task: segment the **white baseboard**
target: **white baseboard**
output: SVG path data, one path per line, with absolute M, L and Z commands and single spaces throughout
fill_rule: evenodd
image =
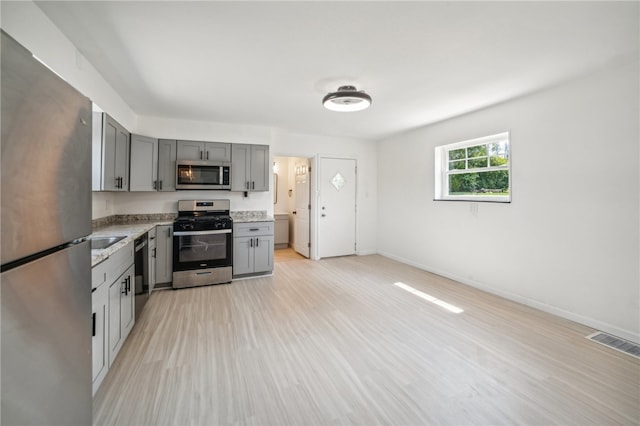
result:
M 362 250 L 357 252 L 357 255 L 361 256 L 368 255 L 372 255 L 377 254 L 377 251 L 375 250 Z
M 504 298 L 509 300 L 514 301 L 569 320 L 573 321 L 636 343 L 640 343 L 640 334 L 630 331 L 602 321 L 565 310 L 561 308 L 510 292 L 495 288 L 487 284 L 465 278 L 449 272 L 441 270 L 422 264 L 388 253 L 377 251 L 379 255 L 395 260 L 400 262 L 453 280 Z

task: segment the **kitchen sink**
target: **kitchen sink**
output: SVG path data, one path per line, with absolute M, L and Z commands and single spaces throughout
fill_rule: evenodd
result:
M 99 237 L 91 238 L 91 250 L 100 250 L 105 249 L 127 237 L 125 236 L 115 236 L 113 237 Z

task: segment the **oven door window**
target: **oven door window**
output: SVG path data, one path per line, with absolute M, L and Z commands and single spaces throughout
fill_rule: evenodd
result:
M 197 235 L 187 235 L 175 236 L 177 245 L 177 261 L 180 266 L 215 266 L 226 265 L 227 261 L 230 257 L 230 253 L 229 245 L 231 237 L 230 233 L 225 234 Z
M 178 185 L 221 185 L 221 166 L 190 165 L 178 165 L 177 173 Z

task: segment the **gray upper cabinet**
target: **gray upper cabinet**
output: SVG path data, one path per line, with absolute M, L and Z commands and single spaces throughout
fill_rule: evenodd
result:
M 231 191 L 246 191 L 250 192 L 269 191 L 269 167 L 270 161 L 268 145 L 232 144 Z
M 93 132 L 92 153 L 93 157 L 92 172 L 92 190 L 97 191 L 127 191 L 129 187 L 129 141 L 130 135 L 127 130 L 106 113 L 100 112 L 93 112 Z
M 177 140 L 177 159 L 182 160 L 224 161 L 228 162 L 231 161 L 231 143 L 210 142 Z
M 157 191 L 175 191 L 176 165 L 177 151 L 176 140 L 160 139 L 158 142 L 158 178 Z
M 130 177 L 130 191 L 156 191 L 158 186 L 158 139 L 139 135 L 131 134 Z

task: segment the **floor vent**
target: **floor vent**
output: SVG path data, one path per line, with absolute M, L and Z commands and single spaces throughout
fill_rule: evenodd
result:
M 640 359 L 640 345 L 635 343 L 609 334 L 602 332 L 597 332 L 585 337 L 595 342 L 635 357 Z

